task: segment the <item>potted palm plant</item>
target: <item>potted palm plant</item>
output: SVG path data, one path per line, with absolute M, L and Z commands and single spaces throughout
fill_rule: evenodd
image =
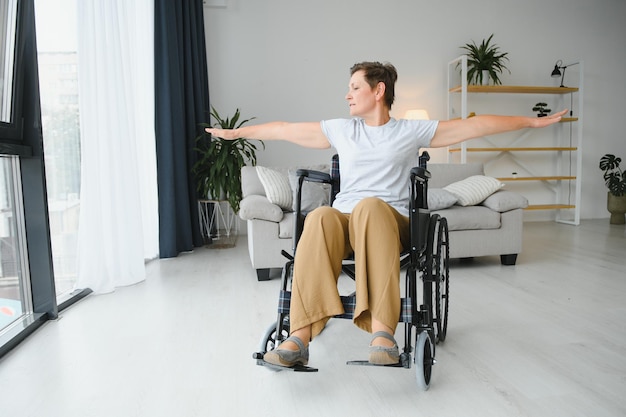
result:
M 507 52 L 501 52 L 500 47 L 491 43 L 494 33 L 489 38 L 482 41 L 479 46 L 473 41 L 460 47 L 467 52 L 468 58 L 468 70 L 467 77 L 469 83 L 487 85 L 490 78 L 496 86 L 501 84 L 499 76 L 504 70 L 509 71 L 504 62 L 508 61 Z
M 604 171 L 603 178 L 608 189 L 607 202 L 607 209 L 611 213 L 610 224 L 626 224 L 626 176 L 624 171 L 620 169 L 621 158 L 611 154 L 606 154 L 600 159 L 599 168 Z
M 241 168 L 249 162 L 256 166 L 256 145 L 246 138 L 241 138 L 230 140 L 214 137 L 203 131 L 196 139 L 196 148 L 199 158 L 191 169 L 196 178 L 197 190 L 200 196 L 215 200 L 226 200 L 236 214 L 239 210 L 239 204 L 242 198 L 241 181 Z M 213 125 L 206 123 L 200 124 L 203 128 L 212 126 L 227 129 L 236 129 L 254 118 L 240 120 L 240 112 L 238 108 L 232 117 L 222 118 L 213 106 L 210 115 L 216 120 Z M 264 147 L 264 143 L 260 141 Z

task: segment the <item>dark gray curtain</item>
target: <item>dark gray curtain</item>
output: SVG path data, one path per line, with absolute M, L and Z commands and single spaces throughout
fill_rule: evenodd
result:
M 202 132 L 199 123 L 208 122 L 209 106 L 208 80 L 206 60 L 206 51 L 202 0 L 173 1 L 169 0 L 155 0 L 155 117 L 158 186 L 159 198 L 159 241 L 161 258 L 175 257 L 181 252 L 190 250 L 203 244 L 199 226 L 195 185 L 191 169 L 196 159 L 194 149 L 196 136 Z

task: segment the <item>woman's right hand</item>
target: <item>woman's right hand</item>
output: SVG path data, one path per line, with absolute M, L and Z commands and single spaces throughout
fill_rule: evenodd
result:
M 237 139 L 240 137 L 237 132 L 239 131 L 236 129 L 232 129 L 210 128 L 205 128 L 205 131 L 213 136 L 228 140 L 232 140 Z

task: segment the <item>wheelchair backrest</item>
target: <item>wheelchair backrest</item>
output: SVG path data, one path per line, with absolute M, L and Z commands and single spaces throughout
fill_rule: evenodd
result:
M 415 195 L 412 193 L 411 199 L 416 202 L 417 207 L 427 209 L 427 183 L 430 176 L 427 170 L 427 163 L 430 159 L 429 153 L 425 150 L 419 157 L 418 167 L 413 168 L 411 171 L 411 179 L 413 184 L 416 176 L 418 184 L 419 191 Z M 340 190 L 340 181 L 339 158 L 338 154 L 334 154 L 331 159 L 331 164 L 330 175 L 331 179 L 330 206 L 332 204 Z M 417 200 L 413 199 L 418 196 Z
M 336 195 L 340 192 L 340 179 L 339 162 L 339 158 L 337 154 L 334 154 L 331 159 L 331 166 L 330 173 L 331 181 L 330 204 L 331 206 L 335 199 Z

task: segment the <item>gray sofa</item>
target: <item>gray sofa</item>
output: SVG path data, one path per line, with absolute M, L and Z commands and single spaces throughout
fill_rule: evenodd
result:
M 449 227 L 450 258 L 469 258 L 492 255 L 500 255 L 502 265 L 514 265 L 522 247 L 522 231 L 523 219 L 522 210 L 528 203 L 524 197 L 516 193 L 500 189 L 478 204 L 466 206 L 454 205 L 449 207 L 431 211 L 447 218 Z M 270 271 L 275 268 L 281 268 L 287 260 L 281 254 L 282 249 L 292 254 L 292 239 L 294 224 L 294 215 L 289 206 L 284 204 L 282 208 L 268 200 L 264 185 L 259 177 L 256 167 L 245 166 L 242 170 L 242 185 L 243 197 L 239 214 L 242 219 L 247 221 L 248 247 L 251 262 L 259 280 L 266 280 L 270 278 Z M 431 195 L 436 196 L 449 185 L 476 175 L 483 175 L 483 164 L 433 164 L 427 165 L 432 177 L 429 182 L 429 206 L 436 206 L 431 201 Z M 295 168 L 270 168 L 274 172 L 279 173 L 286 178 L 291 177 L 291 185 L 293 189 Z M 318 167 L 313 168 L 327 171 L 327 166 Z
M 470 206 L 465 206 L 454 205 L 447 209 L 431 211 L 447 218 L 450 234 L 450 258 L 470 258 L 482 256 L 500 255 L 502 265 L 514 265 L 518 255 L 522 249 L 523 209 L 528 206 L 528 199 L 515 192 L 500 189 L 478 205 Z M 438 189 L 471 176 L 484 174 L 482 164 L 433 164 L 427 165 L 432 177 L 429 182 L 429 190 Z

